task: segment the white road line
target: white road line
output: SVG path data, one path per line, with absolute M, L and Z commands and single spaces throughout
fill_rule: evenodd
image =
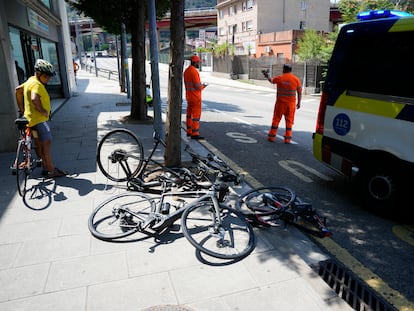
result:
M 251 123 L 239 118 L 233 118 L 233 119 L 245 124 L 249 125 L 253 125 Z

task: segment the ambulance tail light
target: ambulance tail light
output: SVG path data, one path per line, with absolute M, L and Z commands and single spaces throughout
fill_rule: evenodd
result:
M 316 127 L 316 131 L 314 131 L 318 134 L 323 135 L 324 129 L 324 125 L 325 115 L 327 107 L 328 99 L 328 94 L 324 92 L 322 92 L 319 108 L 317 119 Z

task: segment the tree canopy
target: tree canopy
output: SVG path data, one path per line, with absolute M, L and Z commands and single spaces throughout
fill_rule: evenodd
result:
M 108 32 L 115 34 L 121 34 L 121 24 L 124 23 L 127 28 L 127 32 L 130 32 L 131 26 L 136 23 L 136 8 L 138 7 L 138 3 L 142 3 L 146 4 L 146 1 L 140 0 L 107 0 L 103 2 L 100 0 L 65 0 L 70 6 L 85 14 L 86 16 L 90 17 Z M 170 0 L 164 0 L 160 1 L 157 1 L 157 17 L 162 17 L 170 8 Z M 147 14 L 145 18 L 147 21 Z

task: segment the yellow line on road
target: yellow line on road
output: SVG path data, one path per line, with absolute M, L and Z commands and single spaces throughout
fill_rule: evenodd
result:
M 397 225 L 392 228 L 393 233 L 399 238 L 409 244 L 413 246 L 414 246 L 414 225 Z

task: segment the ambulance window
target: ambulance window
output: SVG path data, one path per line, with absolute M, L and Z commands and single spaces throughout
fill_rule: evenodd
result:
M 349 42 L 345 58 L 342 64 L 339 77 L 338 85 L 348 90 L 361 92 L 414 98 L 414 88 L 412 84 L 412 79 L 407 77 L 411 77 L 414 73 L 414 32 L 400 32 L 396 33 L 388 32 L 387 33 L 369 34 L 360 35 L 355 34 Z

